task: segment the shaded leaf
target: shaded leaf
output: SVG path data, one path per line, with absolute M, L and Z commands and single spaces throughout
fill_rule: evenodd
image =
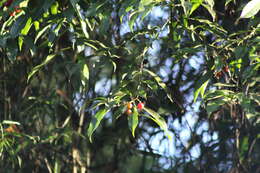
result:
M 44 66 L 50 62 L 56 55 L 57 54 L 50 54 L 52 55 L 48 55 L 44 61 L 44 62 L 39 65 L 35 66 L 29 74 L 27 79 L 27 83 L 33 75 L 40 70 L 40 68 Z
M 70 0 L 71 4 L 76 12 L 76 13 L 79 18 L 82 30 L 86 38 L 89 38 L 89 35 L 87 31 L 87 27 L 86 29 L 87 26 L 86 21 L 85 23 L 84 18 L 81 13 L 81 9 L 79 5 L 78 3 L 77 5 L 78 0 Z
M 166 85 L 158 75 L 151 71 L 147 69 L 143 69 L 143 71 L 148 73 L 148 74 L 154 78 L 154 79 L 161 88 L 164 89 L 165 93 L 166 91 L 167 97 L 171 100 L 169 101 L 173 102 L 173 99 L 167 86 Z
M 206 105 L 206 110 L 209 116 L 214 112 L 218 110 L 220 107 L 221 106 L 225 104 L 226 102 L 221 98 L 210 102 Z
M 213 8 L 214 7 L 207 4 L 202 4 L 208 11 L 212 17 L 214 22 L 216 18 L 216 13 Z
M 21 31 L 25 26 L 27 22 L 28 18 L 28 16 L 22 16 L 18 18 L 16 22 L 12 25 L 10 32 L 11 37 L 17 37 Z
M 128 115 L 128 124 L 133 136 L 134 138 L 135 136 L 135 130 L 138 125 L 138 112 L 135 106 L 133 112 L 133 114 L 132 115 Z

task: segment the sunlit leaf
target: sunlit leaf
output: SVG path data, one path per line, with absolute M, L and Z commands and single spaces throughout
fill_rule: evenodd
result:
M 151 119 L 163 130 L 164 130 L 165 133 L 168 138 L 171 139 L 171 136 L 169 135 L 168 128 L 166 121 L 156 112 L 149 108 L 145 107 L 142 109 L 147 112 L 150 116 L 148 117 Z
M 189 13 L 190 15 L 202 4 L 203 0 L 191 0 L 192 6 L 192 7 Z
M 203 98 L 206 88 L 209 82 L 209 80 L 208 80 L 202 84 L 201 87 L 196 90 L 194 94 L 194 102 L 196 102 L 198 96 L 200 93 L 202 98 Z
M 52 3 L 51 10 L 51 14 L 55 15 L 59 12 L 58 11 L 59 4 L 56 0 L 53 5 Z
M 30 17 L 27 21 L 25 26 L 21 31 L 22 36 L 23 35 L 27 35 L 31 27 L 32 23 L 32 18 Z
M 43 29 L 38 32 L 34 40 L 34 43 L 36 43 L 39 38 L 44 34 L 45 34 L 47 30 L 52 26 L 50 24 L 44 27 L 43 28 Z
M 244 7 L 240 16 L 240 18 L 249 18 L 257 14 L 260 8 L 260 1 L 258 0 L 251 0 L 251 1 L 247 3 L 245 7 Z
M 92 119 L 92 120 L 88 128 L 88 129 L 87 133 L 90 140 L 92 143 L 92 136 L 93 132 L 97 129 L 101 121 L 104 117 L 109 111 L 111 109 L 105 108 L 103 109 L 102 109 L 96 113 Z
M 20 123 L 15 121 L 7 120 L 5 120 L 1 123 L 4 124 L 13 124 L 20 125 Z
M 81 79 L 83 86 L 86 86 L 89 79 L 89 69 L 87 65 L 88 64 L 84 64 L 83 66 L 82 73 L 82 81 Z

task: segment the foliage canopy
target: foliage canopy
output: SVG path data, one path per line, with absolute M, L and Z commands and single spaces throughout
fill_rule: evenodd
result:
M 0 170 L 24 172 L 114 172 L 125 172 L 129 173 L 140 172 L 243 172 L 247 173 L 260 172 L 260 86 L 260 47 L 259 0 L 176 0 L 97 0 L 45 0 L 41 1 L 25 0 L 0 0 L 0 94 Z

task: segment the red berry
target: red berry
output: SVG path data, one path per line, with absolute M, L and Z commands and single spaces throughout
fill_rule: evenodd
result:
M 132 114 L 132 110 L 131 109 L 127 109 L 126 113 L 127 115 L 131 115 Z
M 132 109 L 133 106 L 131 102 L 128 102 L 127 105 L 127 109 Z
M 144 103 L 140 102 L 139 102 L 137 106 L 137 108 L 140 112 L 144 107 Z
M 222 77 L 223 74 L 222 71 L 217 72 L 215 74 L 215 76 L 218 80 L 221 76 Z
M 229 67 L 226 65 L 227 66 L 223 67 L 224 72 L 228 72 L 229 71 Z
M 16 12 L 14 10 L 11 14 L 10 12 L 10 16 L 15 16 Z
M 19 6 L 16 6 L 15 8 L 15 12 L 18 13 L 20 13 L 22 11 Z

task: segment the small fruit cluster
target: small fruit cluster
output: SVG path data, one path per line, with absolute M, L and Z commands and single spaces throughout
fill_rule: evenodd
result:
M 218 79 L 222 77 L 225 71 L 225 73 L 228 73 L 229 71 L 229 67 L 227 65 L 223 67 L 222 70 L 215 73 L 215 77 Z
M 19 7 L 20 6 L 16 6 L 14 11 L 11 13 L 10 12 L 10 16 L 14 16 L 22 11 Z
M 131 115 L 133 111 L 132 112 L 133 104 L 132 102 L 128 102 L 126 105 L 126 111 L 125 111 L 127 115 Z M 140 102 L 137 104 L 137 107 L 138 111 L 142 111 L 144 107 L 144 103 Z
M 10 13 L 10 16 L 14 16 L 22 11 L 19 6 L 15 6 L 14 9 L 14 11 Z M 7 0 L 4 4 L 4 6 L 8 8 L 9 7 L 10 7 L 13 2 L 13 0 Z

